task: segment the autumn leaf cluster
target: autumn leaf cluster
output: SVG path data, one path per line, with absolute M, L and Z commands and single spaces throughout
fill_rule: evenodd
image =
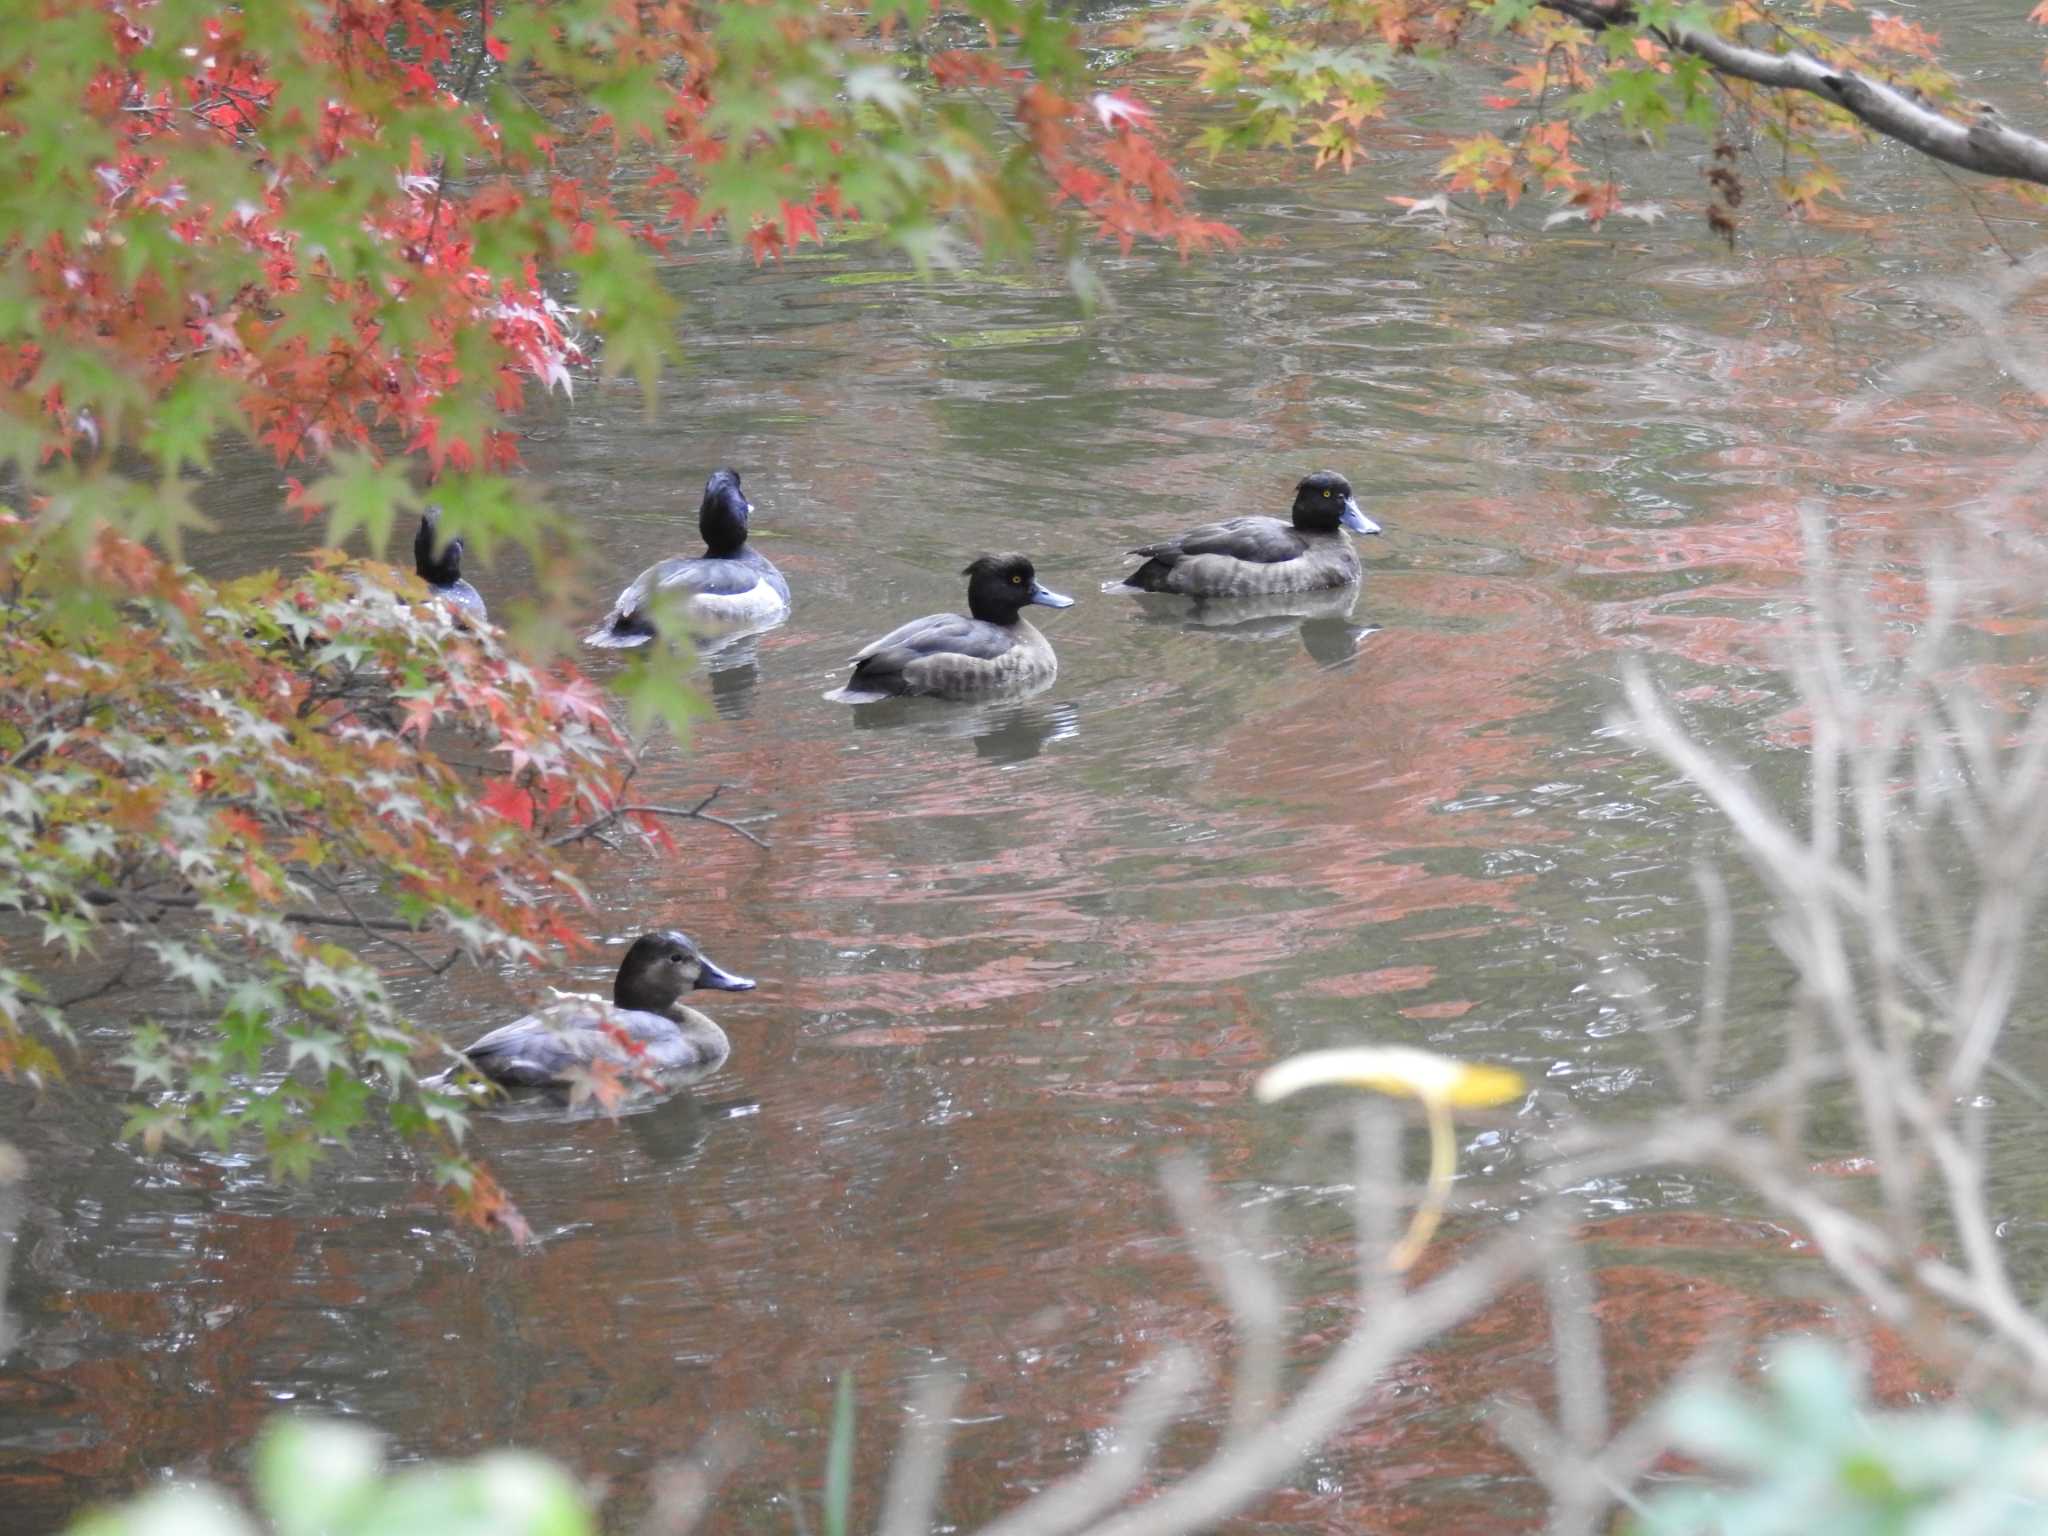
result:
M 1808 216 L 1847 188 L 1837 152 L 1871 137 L 1868 126 L 1837 101 L 1761 83 L 1715 67 L 1687 42 L 1702 37 L 1739 44 L 1759 59 L 1794 55 L 1895 88 L 1929 110 L 1966 125 L 1979 109 L 1939 58 L 1940 34 L 1929 25 L 1848 0 L 1809 0 L 1779 7 L 1745 0 L 1329 0 L 1323 4 L 1273 5 L 1257 0 L 1209 0 L 1142 23 L 1137 32 L 1147 45 L 1175 53 L 1231 111 L 1202 130 L 1201 141 L 1213 154 L 1287 145 L 1312 149 L 1317 164 L 1355 165 L 1398 104 L 1447 79 L 1472 89 L 1482 107 L 1503 117 L 1500 130 L 1453 133 L 1437 172 L 1445 192 L 1514 205 L 1532 192 L 1553 202 L 1554 213 L 1595 223 L 1634 206 L 1626 202 L 1627 151 L 1689 131 L 1702 145 L 1738 143 L 1763 149 L 1757 163 L 1783 208 Z M 1710 222 L 1733 206 L 1716 192 L 1705 201 Z M 2007 180 L 2002 188 L 2026 198 L 2043 194 L 2025 181 Z
M 461 1150 L 463 1103 L 418 1086 L 447 1049 L 392 1002 L 381 966 L 522 965 L 580 945 L 580 890 L 565 845 L 593 827 L 660 846 L 666 834 L 624 796 L 638 759 L 624 725 L 685 727 L 695 701 L 672 667 L 636 665 L 602 693 L 555 653 L 584 590 L 578 531 L 519 478 L 519 423 L 547 402 L 628 374 L 647 392 L 688 337 L 659 269 L 679 240 L 720 238 L 760 263 L 832 237 L 877 240 L 924 266 L 1002 255 L 1156 243 L 1183 255 L 1236 238 L 1195 213 L 1141 102 L 1096 84 L 1073 19 L 1038 0 L 971 0 L 959 12 L 888 0 L 864 14 L 797 0 L 734 4 L 381 0 L 40 0 L 0 42 L 0 570 L 7 576 L 0 668 L 0 1073 L 45 1082 L 104 1032 L 77 1030 L 78 1011 L 134 1024 L 122 1062 L 142 1096 L 128 1128 L 149 1143 L 259 1134 L 279 1172 L 296 1173 L 381 1104 L 482 1217 L 511 1212 Z M 523 546 L 540 588 L 491 600 L 512 629 L 467 628 L 384 569 L 316 553 L 307 569 L 210 582 L 180 562 L 220 444 L 241 438 L 278 466 L 277 517 L 379 552 L 430 501 L 475 559 Z

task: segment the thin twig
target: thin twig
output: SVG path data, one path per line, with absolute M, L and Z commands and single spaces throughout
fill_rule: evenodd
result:
M 124 984 L 139 952 L 135 945 L 131 944 L 126 951 L 119 966 L 99 982 L 77 993 L 51 1001 L 49 1005 L 60 1013 L 113 992 Z
M 767 841 L 742 824 L 708 812 L 706 808 L 730 785 L 715 785 L 694 807 L 674 807 L 640 803 L 617 805 L 585 825 L 550 838 L 547 847 L 561 847 L 599 835 L 626 817 L 648 815 L 704 821 L 724 828 L 765 849 L 771 846 Z
M 387 928 L 377 926 L 357 912 L 338 882 L 328 880 L 312 871 L 302 871 L 304 877 L 330 894 L 371 941 L 384 943 L 400 950 L 411 958 L 430 975 L 439 976 L 450 970 L 463 953 L 459 944 L 439 962 L 429 960 L 422 952 Z

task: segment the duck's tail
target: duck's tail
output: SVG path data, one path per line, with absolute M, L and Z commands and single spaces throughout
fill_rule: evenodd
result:
M 880 702 L 900 695 L 890 691 L 872 687 L 863 687 L 850 683 L 824 693 L 823 698 L 831 703 L 864 704 Z
M 584 638 L 583 644 L 592 648 L 607 649 L 626 649 L 642 646 L 657 636 L 654 627 L 637 613 L 613 614 L 605 623 Z
M 1115 582 L 1105 586 L 1105 590 L 1134 590 L 1152 592 L 1171 592 L 1169 580 L 1174 569 L 1174 563 L 1153 557 Z

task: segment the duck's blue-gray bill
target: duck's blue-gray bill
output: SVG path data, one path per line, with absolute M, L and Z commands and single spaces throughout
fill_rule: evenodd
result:
M 700 957 L 701 970 L 695 986 L 699 989 L 738 991 L 751 990 L 756 987 L 756 981 L 726 971 L 707 958 Z

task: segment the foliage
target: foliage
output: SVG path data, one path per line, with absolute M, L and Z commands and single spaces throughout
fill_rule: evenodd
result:
M 1084 65 L 1071 22 L 1028 0 L 973 0 L 981 44 L 887 52 L 868 18 L 797 0 L 742 6 L 621 6 L 602 0 L 459 11 L 412 0 L 225 5 L 216 0 L 123 0 L 101 7 L 49 6 L 44 25 L 16 28 L 0 47 L 0 121 L 16 171 L 0 201 L 0 240 L 21 256 L 0 278 L 0 454 L 39 506 L 39 535 L 106 524 L 171 544 L 196 521 L 181 475 L 207 466 L 216 433 L 240 429 L 286 464 L 333 462 L 302 499 L 327 511 L 330 543 L 361 527 L 380 545 L 407 481 L 378 463 L 400 444 L 436 476 L 450 534 L 537 540 L 533 507 L 490 477 L 517 462 L 508 423 L 533 383 L 567 392 L 586 354 L 577 319 L 601 331 L 604 367 L 651 381 L 675 346 L 672 315 L 649 255 L 677 235 L 721 226 L 763 258 L 820 235 L 820 218 L 855 219 L 924 262 L 963 253 L 951 214 L 981 243 L 1017 249 L 1062 199 L 1123 244 L 1161 238 L 1187 249 L 1231 236 L 1188 215 L 1180 186 L 1136 114 L 1083 106 Z M 606 193 L 610 164 L 629 151 L 655 160 L 633 210 Z M 74 456 L 117 446 L 144 455 L 154 473 L 118 476 Z M 921 0 L 880 7 L 879 24 L 928 21 Z M 576 297 L 575 315 L 540 280 L 559 271 Z M 973 43 L 951 20 L 933 24 L 933 42 Z
M 1990 116 L 1938 60 L 1939 34 L 1923 24 L 1844 0 L 1771 5 L 1752 0 L 1350 0 L 1273 5 L 1256 0 L 1211 0 L 1140 29 L 1148 44 L 1189 55 L 1203 87 L 1233 102 L 1231 117 L 1203 131 L 1211 152 L 1299 144 L 1347 168 L 1367 151 L 1371 126 L 1387 115 L 1404 67 L 1439 68 L 1455 53 L 1494 71 L 1499 83 L 1482 104 L 1508 116 L 1502 131 L 1454 135 L 1439 171 L 1448 191 L 1514 203 L 1537 193 L 1560 205 L 1555 218 L 1654 217 L 1658 209 L 1628 204 L 1602 123 L 1657 144 L 1683 128 L 1704 136 L 1718 151 L 1707 168 L 1709 224 L 1730 235 L 1744 193 L 1734 145 L 1759 139 L 1771 149 L 1769 182 L 1783 204 L 1806 213 L 1846 183 L 1830 156 L 1837 145 L 1893 129 L 1894 116 L 1944 118 L 1958 131 Z M 1861 112 L 1857 94 L 1830 99 L 1802 81 L 1792 88 L 1758 79 L 1794 55 L 1813 60 L 1815 82 L 1847 76 L 1897 87 L 1904 97 L 1899 114 Z M 2008 180 L 2007 189 L 2037 199 L 2042 191 L 2023 180 Z M 2012 173 L 1987 153 L 1971 168 Z
M 425 1044 L 387 1004 L 357 949 L 439 931 L 456 953 L 530 956 L 572 931 L 553 898 L 575 886 L 548 847 L 557 817 L 618 819 L 633 767 L 597 696 L 565 669 L 517 659 L 494 638 L 416 615 L 400 623 L 381 577 L 326 566 L 210 592 L 172 562 L 200 524 L 193 484 L 235 434 L 264 447 L 288 478 L 280 516 L 321 517 L 332 545 L 360 536 L 376 550 L 429 493 L 475 553 L 512 541 L 532 552 L 545 621 L 517 626 L 519 655 L 544 658 L 576 594 L 575 533 L 516 479 L 514 421 L 538 393 L 571 392 L 595 364 L 650 388 L 677 346 L 677 317 L 655 269 L 670 242 L 713 230 L 765 262 L 834 229 L 892 245 L 921 266 L 1051 241 L 1087 288 L 1082 242 L 1183 252 L 1231 244 L 1229 228 L 1199 217 L 1169 159 L 1151 109 L 1126 90 L 1106 88 L 1079 25 L 1044 0 L 879 0 L 866 13 L 796 1 L 107 0 L 92 7 L 45 3 L 0 43 L 0 484 L 11 582 L 0 703 L 11 828 L 0 905 L 27 915 L 0 958 L 0 1068 L 46 1075 L 65 1030 L 61 1002 L 32 981 L 33 955 L 78 955 L 111 935 L 185 992 L 201 1025 L 144 1027 L 127 1058 L 139 1082 L 167 1096 L 134 1118 L 144 1137 L 262 1130 L 280 1169 L 357 1122 L 365 1095 L 357 1071 L 367 1059 L 395 1065 Z M 1813 15 L 1729 4 L 1600 3 L 1600 0 L 1208 0 L 1144 33 L 1153 46 L 1194 50 L 1201 83 L 1236 104 L 1205 136 L 1212 149 L 1303 142 L 1349 166 L 1403 61 L 1435 62 L 1455 48 L 1510 71 L 1498 105 L 1523 115 L 1510 136 L 1477 134 L 1454 144 L 1442 171 L 1451 190 L 1515 199 L 1535 188 L 1594 220 L 1623 209 L 1618 182 L 1583 165 L 1587 125 L 1603 117 L 1656 137 L 1683 123 L 1719 132 L 1731 113 L 1759 122 L 1795 166 L 1779 187 L 1808 205 L 1834 183 L 1821 147 L 1857 120 L 1839 105 L 1715 73 L 1699 38 L 1750 39 L 1898 83 L 1938 108 L 1960 100 L 1924 27 L 1816 2 Z M 631 718 L 686 723 L 688 700 L 671 676 L 639 663 L 622 677 Z M 504 751 L 491 771 L 464 769 L 426 727 L 445 716 Z M 400 1095 L 399 1121 L 447 1153 L 457 1124 Z M 1731 210 L 1742 184 L 1725 157 L 1714 161 L 1715 209 Z M 232 934 L 196 940 L 177 926 L 233 913 Z
M 456 1157 L 462 1125 L 453 1100 L 417 1089 L 411 1059 L 421 1042 L 395 1011 L 377 972 L 336 939 L 393 946 L 439 971 L 458 956 L 532 958 L 548 942 L 577 943 L 572 906 L 538 897 L 581 893 L 548 840 L 612 810 L 621 795 L 622 742 L 594 688 L 568 671 L 519 663 L 494 631 L 465 628 L 447 605 L 406 597 L 372 571 L 326 559 L 288 581 L 269 572 L 216 587 L 107 530 L 91 551 L 106 612 L 76 624 L 35 584 L 41 557 L 26 523 L 0 526 L 12 591 L 0 611 L 0 664 L 13 704 L 0 729 L 9 774 L 0 781 L 0 901 L 34 918 L 44 949 L 103 954 L 122 978 L 144 972 L 181 986 L 207 1028 L 142 1026 L 121 1061 L 167 1099 L 134 1112 L 128 1128 L 147 1142 L 202 1137 L 224 1146 L 238 1128 L 258 1128 L 279 1173 L 304 1173 L 323 1140 L 347 1135 L 367 1109 L 366 1067 L 404 1094 L 390 1102 L 394 1123 L 434 1144 L 473 1215 L 500 1212 L 488 1179 Z M 57 1067 L 49 1042 L 72 1037 L 64 1008 L 22 968 L 0 968 L 0 1068 L 43 1075 Z M 425 931 L 451 943 L 448 955 L 429 963 L 411 941 Z M 284 1074 L 264 1071 L 271 1045 L 282 1044 Z
M 2006 1420 L 1948 1403 L 1886 1411 L 1871 1400 L 1866 1379 L 1839 1347 L 1810 1337 L 1781 1340 L 1767 1358 L 1762 1396 L 1718 1380 L 1693 1384 L 1672 1397 L 1661 1413 L 1672 1448 L 1713 1468 L 1716 1476 L 1662 1489 L 1643 1502 L 1629 1528 L 1637 1536 L 1900 1536 L 1968 1531 L 1981 1536 L 2018 1536 L 2039 1529 L 2047 1492 L 2040 1473 L 2048 1426 L 2030 1416 Z M 387 1472 L 374 1431 L 300 1417 L 277 1417 L 266 1427 L 253 1448 L 252 1483 L 264 1526 L 276 1536 L 460 1536 L 463 1532 L 582 1536 L 599 1529 L 588 1502 L 567 1471 L 545 1457 L 497 1450 L 463 1463 L 430 1463 Z M 250 1536 L 258 1529 L 223 1491 L 204 1485 L 157 1488 L 120 1507 L 89 1513 L 70 1527 L 70 1536 Z M 851 1528 L 853 1412 L 849 1377 L 842 1376 L 835 1400 L 822 1512 L 825 1536 L 841 1536 Z M 1058 1530 L 1057 1515 L 1027 1502 L 1010 1517 L 1024 1530 Z
M 410 1059 L 431 1044 L 392 1008 L 365 946 L 395 945 L 434 969 L 458 956 L 529 958 L 573 937 L 577 887 L 551 844 L 622 820 L 648 832 L 654 814 L 625 809 L 634 759 L 598 694 L 570 668 L 544 660 L 577 587 L 574 533 L 516 479 L 514 421 L 535 395 L 577 388 L 594 361 L 649 388 L 679 346 L 654 256 L 680 236 L 722 230 L 760 260 L 780 256 L 834 221 L 892 244 L 922 265 L 961 259 L 972 246 L 1020 253 L 1047 233 L 1204 248 L 1234 233 L 1195 217 L 1139 106 L 1091 82 L 1075 26 L 1040 0 L 972 0 L 963 13 L 933 15 L 922 0 L 879 4 L 870 16 L 794 0 L 443 6 L 425 0 L 108 0 L 44 5 L 0 41 L 0 551 L 10 579 L 0 648 L 0 905 L 31 922 L 0 937 L 0 1070 L 39 1080 L 68 1037 L 63 1000 L 33 978 L 60 954 L 117 968 L 73 1003 L 126 984 L 168 983 L 191 1005 L 143 1025 L 122 1060 L 158 1098 L 129 1128 L 150 1143 L 260 1129 L 275 1167 L 302 1172 L 320 1146 L 361 1121 L 364 1066 L 382 1068 L 400 1128 L 425 1139 L 473 1215 L 510 1209 L 461 1156 L 459 1110 L 413 1087 Z M 382 546 L 429 493 L 474 554 L 525 547 L 547 601 L 544 622 L 521 622 L 517 652 L 435 609 L 413 609 L 371 568 L 265 575 L 213 589 L 176 563 L 185 535 L 202 525 L 192 488 L 231 434 L 261 445 L 287 475 L 286 517 L 324 517 L 324 540 Z M 687 722 L 687 689 L 639 664 L 620 683 L 635 725 Z M 436 933 L 454 947 L 439 960 L 412 948 Z M 482 765 L 452 755 L 456 742 L 484 749 Z
M 587 1501 L 571 1476 L 545 1457 L 496 1450 L 462 1463 L 433 1463 L 387 1471 L 377 1434 L 358 1426 L 283 1416 L 271 1421 L 254 1447 L 252 1479 L 262 1526 L 255 1523 L 222 1491 L 207 1485 L 168 1487 L 151 1491 L 118 1508 L 88 1514 L 70 1527 L 72 1536 L 251 1536 L 261 1528 L 280 1536 L 587 1536 L 598 1529 Z
M 1651 1501 L 1633 1529 L 1645 1536 L 1885 1536 L 1891 1533 L 1973 1532 L 1980 1536 L 2016 1536 L 2040 1530 L 2048 1503 L 2042 1470 L 2048 1427 L 2033 1417 L 2004 1420 L 1956 1404 L 1887 1411 L 1871 1402 L 1866 1379 L 1838 1347 L 1813 1339 L 1784 1340 L 1770 1355 L 1761 1396 L 1739 1392 L 1726 1383 L 1697 1384 L 1671 1401 L 1666 1411 L 1675 1447 L 1718 1471 L 1717 1485 L 1666 1490 Z

